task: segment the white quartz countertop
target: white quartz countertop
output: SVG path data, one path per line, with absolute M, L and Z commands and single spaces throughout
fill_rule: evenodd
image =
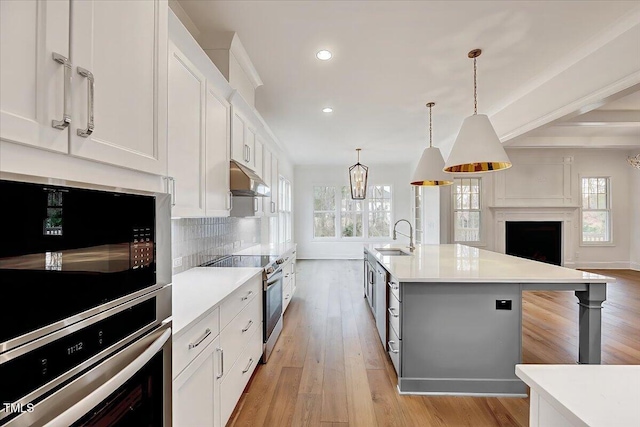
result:
M 277 256 L 293 251 L 296 247 L 296 243 L 284 243 L 282 244 L 264 244 L 252 246 L 238 251 L 233 253 L 233 255 L 264 255 Z
M 381 254 L 376 248 L 399 248 L 409 253 L 407 246 L 398 244 L 368 244 L 364 246 L 399 282 L 501 283 L 614 283 L 615 279 L 604 276 L 525 259 L 458 244 L 426 245 L 418 245 L 413 253 L 408 256 L 390 256 Z
M 577 426 L 602 427 L 615 427 L 637 426 L 640 422 L 640 365 L 516 365 L 516 374 L 568 420 Z
M 190 326 L 203 318 L 217 305 L 239 287 L 255 276 L 262 274 L 263 269 L 243 267 L 231 268 L 197 267 L 173 276 L 172 289 L 172 324 L 174 339 Z

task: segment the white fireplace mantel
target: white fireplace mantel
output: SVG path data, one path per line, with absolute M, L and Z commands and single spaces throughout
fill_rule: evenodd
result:
M 489 206 L 489 210 L 493 211 L 495 237 L 494 247 L 497 253 L 505 253 L 506 249 L 506 222 L 537 221 L 541 222 L 552 221 L 562 222 L 562 257 L 561 264 L 564 266 L 572 266 L 575 264 L 574 255 L 574 233 L 578 232 L 579 223 L 578 212 L 579 206 L 574 205 L 570 206 Z

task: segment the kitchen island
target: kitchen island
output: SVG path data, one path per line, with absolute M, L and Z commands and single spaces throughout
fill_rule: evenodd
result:
M 606 284 L 616 280 L 604 276 L 565 268 L 461 245 L 420 245 L 412 252 L 398 245 L 365 245 L 365 296 L 369 299 L 380 335 L 398 374 L 398 388 L 401 393 L 485 395 L 526 395 L 526 386 L 515 374 L 515 365 L 522 362 L 522 292 L 529 290 L 574 291 L 579 303 L 579 328 L 578 363 L 599 365 L 601 341 L 601 308 L 606 296 Z

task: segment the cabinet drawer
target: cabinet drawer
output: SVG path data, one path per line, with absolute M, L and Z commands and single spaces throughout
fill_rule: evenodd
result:
M 388 332 L 388 342 L 386 346 L 389 355 L 391 359 L 395 369 L 398 376 L 401 376 L 400 370 L 401 352 L 401 345 L 402 343 L 389 322 L 390 326 Z
M 222 383 L 220 396 L 221 402 L 221 425 L 225 425 L 232 413 L 242 393 L 262 355 L 263 350 L 262 333 L 262 323 L 254 333 L 242 353 L 230 369 Z
M 394 330 L 396 334 L 399 338 L 402 338 L 400 323 L 401 309 L 401 304 L 395 296 L 392 290 L 389 287 L 388 304 L 388 313 L 389 323 Z
M 173 379 L 203 350 L 219 334 L 219 310 L 216 308 L 203 319 L 190 328 L 182 335 L 178 339 L 173 341 L 172 350 L 172 365 Z
M 262 333 L 262 328 L 260 327 L 262 320 L 262 297 L 254 297 L 251 301 L 220 333 L 220 343 L 223 350 L 224 362 L 227 362 L 227 366 L 231 366 L 238 357 L 256 330 L 260 328 L 260 338 Z
M 292 286 L 292 282 L 290 281 L 284 286 L 283 291 L 283 314 L 286 309 L 291 301 L 293 295 L 292 292 L 293 291 Z
M 389 278 L 387 282 L 387 286 L 388 286 L 391 292 L 395 296 L 397 300 L 402 301 L 400 294 L 399 288 L 400 284 L 399 283 L 396 279 L 391 276 L 389 276 Z
M 222 304 L 220 308 L 220 325 L 223 330 L 228 325 L 231 320 L 235 318 L 240 311 L 250 303 L 252 299 L 259 295 L 262 291 L 262 275 L 260 274 L 252 278 L 231 294 Z

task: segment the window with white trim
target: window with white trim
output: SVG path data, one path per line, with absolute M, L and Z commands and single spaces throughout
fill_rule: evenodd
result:
M 313 186 L 314 204 L 314 238 L 332 237 L 336 237 L 336 187 L 332 186 Z
M 373 185 L 368 187 L 367 200 L 352 200 L 349 186 L 313 186 L 313 232 L 314 238 L 357 238 L 361 239 L 387 237 L 391 237 L 392 205 L 392 189 L 390 185 Z
M 390 185 L 374 185 L 369 187 L 369 191 L 367 196 L 368 202 L 368 237 L 391 237 L 392 207 L 392 194 Z
M 279 176 L 278 206 L 279 216 L 279 234 L 280 232 L 279 241 L 282 242 L 291 242 L 292 238 L 292 199 L 291 182 L 282 176 Z
M 581 239 L 582 243 L 590 244 L 611 243 L 611 221 L 610 198 L 610 179 L 606 177 L 582 177 L 581 182 L 582 210 L 581 221 L 582 228 Z
M 453 211 L 454 242 L 480 242 L 481 236 L 481 178 L 456 178 L 452 187 Z
M 415 232 L 415 244 L 422 244 L 423 234 L 423 210 L 422 206 L 423 194 L 423 186 L 412 186 L 414 195 L 414 210 Z
M 351 197 L 351 191 L 349 186 L 343 186 L 341 190 L 340 221 L 341 237 L 363 237 L 364 233 L 363 221 L 364 213 L 363 200 L 353 200 Z

